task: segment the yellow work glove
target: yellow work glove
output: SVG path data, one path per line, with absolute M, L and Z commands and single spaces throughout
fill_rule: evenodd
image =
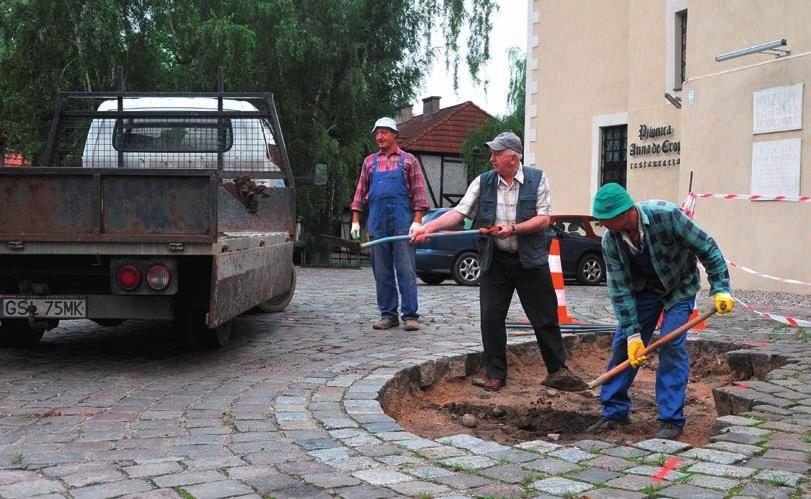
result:
M 350 235 L 351 239 L 359 240 L 361 235 L 360 230 L 360 224 L 356 222 L 353 222 L 351 226 Z
M 734 300 L 730 293 L 721 292 L 714 295 L 714 301 L 716 310 L 718 314 L 726 314 L 732 312 L 734 308 Z
M 647 357 L 641 354 L 645 347 L 638 332 L 626 338 L 627 348 L 627 354 L 630 365 L 634 368 L 641 366 L 647 359 Z

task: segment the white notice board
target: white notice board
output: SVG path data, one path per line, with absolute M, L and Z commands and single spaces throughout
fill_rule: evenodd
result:
M 770 88 L 753 92 L 753 134 L 759 134 L 802 129 L 803 82 L 794 85 Z
M 751 188 L 750 194 L 757 195 L 775 196 L 779 195 L 796 196 L 800 195 L 801 141 L 800 137 L 782 140 L 754 142 L 752 148 L 752 165 Z

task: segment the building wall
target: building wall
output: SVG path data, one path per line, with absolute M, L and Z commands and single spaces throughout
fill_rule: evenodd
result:
M 460 157 L 455 157 L 417 153 L 415 154 L 423 167 L 426 184 L 426 195 L 431 208 L 453 205 L 446 199 L 441 198 L 442 194 L 464 194 L 468 185 L 467 178 L 467 170 Z M 444 176 L 442 175 L 444 165 Z
M 553 213 L 589 213 L 594 192 L 599 184 L 599 126 L 628 123 L 628 145 L 679 144 L 679 152 L 658 152 L 635 157 L 628 154 L 627 187 L 636 200 L 656 198 L 679 202 L 685 198 L 692 178 L 693 192 L 751 193 L 753 142 L 801 138 L 800 195 L 811 195 L 811 30 L 806 29 L 811 15 L 811 2 L 792 0 L 699 1 L 693 0 L 641 0 L 601 1 L 529 0 L 530 20 L 529 60 L 537 59 L 537 70 L 528 62 L 527 130 L 535 130 L 534 136 L 528 137 L 526 156 L 549 173 L 553 191 Z M 811 282 L 811 266 L 803 259 L 811 245 L 811 234 L 806 230 L 811 204 L 698 199 L 695 219 L 715 237 L 728 259 L 765 273 Z M 803 83 L 802 129 L 753 135 L 753 91 Z M 676 33 L 675 13 L 687 7 L 687 79 L 681 91 L 674 88 Z M 786 57 L 756 54 L 716 63 L 715 55 L 785 37 L 792 54 Z M 775 290 L 811 294 L 808 286 L 790 285 L 756 277 L 732 268 L 733 288 Z M 650 139 L 639 137 L 640 126 L 670 127 L 670 134 Z M 665 93 L 682 100 L 680 109 L 665 99 Z

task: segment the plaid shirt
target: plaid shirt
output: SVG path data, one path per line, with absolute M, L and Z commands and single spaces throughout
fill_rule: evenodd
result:
M 400 155 L 405 155 L 403 168 L 405 181 L 412 207 L 412 211 L 424 211 L 428 209 L 428 205 L 424 181 L 421 167 L 416 157 L 412 154 L 408 153 L 397 147 L 394 153 L 384 159 L 382 152 L 373 153 L 366 157 L 363 163 L 358 183 L 351 207 L 352 211 L 367 212 L 369 189 L 372 171 L 373 156 L 379 155 L 377 169 L 381 172 L 396 169 Z
M 504 226 L 516 222 L 516 208 L 520 187 L 524 180 L 523 165 L 519 165 L 512 185 L 508 186 L 501 176 L 498 177 L 496 215 L 494 224 Z M 480 174 L 469 186 L 464 196 L 454 209 L 471 219 L 475 218 L 480 190 Z M 551 204 L 550 190 L 547 176 L 544 171 L 536 192 L 536 215 L 548 216 Z M 498 238 L 494 241 L 498 247 L 505 251 L 514 252 L 518 251 L 518 237 L 514 235 L 503 239 Z
M 700 276 L 696 262 L 698 257 L 706 269 L 711 288 L 710 295 L 722 292 L 730 292 L 729 275 L 725 260 L 715 241 L 674 203 L 658 200 L 637 203 L 641 222 L 644 227 L 643 244 L 649 248 L 651 261 L 666 293 L 663 298 L 666 309 L 682 301 L 694 298 L 700 287 Z M 645 281 L 632 275 L 629 255 L 620 233 L 605 232 L 602 242 L 603 255 L 606 264 L 609 296 L 620 325 L 626 337 L 641 331 L 637 315 L 635 292 L 640 291 Z

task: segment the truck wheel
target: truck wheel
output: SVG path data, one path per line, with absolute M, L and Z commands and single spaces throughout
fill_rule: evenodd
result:
M 289 291 L 277 297 L 271 298 L 271 299 L 259 304 L 256 308 L 261 312 L 268 313 L 275 313 L 282 312 L 289 304 L 292 300 L 296 286 L 296 271 L 294 266 L 291 272 L 291 283 Z
M 29 325 L 27 319 L 3 319 L 0 328 L 0 343 L 3 346 L 20 347 L 30 347 L 36 345 L 41 339 L 45 331 L 37 329 L 32 329 Z
M 233 320 L 230 320 L 212 329 L 207 328 L 198 332 L 198 336 L 204 345 L 211 348 L 220 348 L 227 345 L 231 336 L 233 325 Z

